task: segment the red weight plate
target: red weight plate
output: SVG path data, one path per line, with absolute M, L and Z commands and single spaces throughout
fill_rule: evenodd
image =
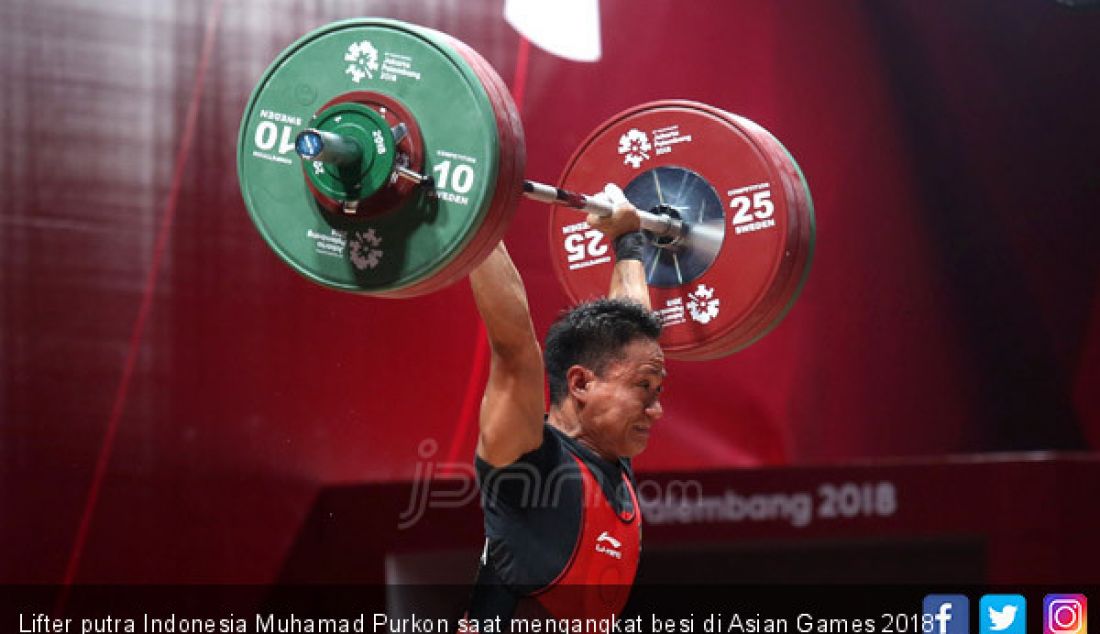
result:
M 708 359 L 728 355 L 752 344 L 781 322 L 799 293 L 808 273 L 813 248 L 814 230 L 812 207 L 808 189 L 796 163 L 783 146 L 763 128 L 744 118 L 718 111 L 752 137 L 765 152 L 772 163 L 780 168 L 784 190 L 791 203 L 789 252 L 787 258 L 791 265 L 782 267 L 777 276 L 774 288 L 762 301 L 755 319 L 749 320 L 715 340 L 689 352 L 692 360 Z
M 515 103 L 508 88 L 492 66 L 482 57 L 460 41 L 460 52 L 468 52 L 471 63 L 481 75 L 493 101 L 501 133 L 502 172 L 505 183 L 509 185 L 506 189 L 502 189 L 500 197 L 493 200 L 500 205 L 499 221 L 492 232 L 487 234 L 488 250 L 492 249 L 505 233 L 518 206 L 519 195 L 522 190 L 522 185 L 526 159 L 524 133 L 521 120 Z
M 486 80 L 481 64 L 469 55 L 470 49 L 457 40 L 439 32 L 433 32 L 437 39 L 463 57 L 480 80 L 492 104 L 497 127 L 498 145 L 500 152 L 498 162 L 497 185 L 487 213 L 481 227 L 460 255 L 435 278 L 425 282 L 418 292 L 432 292 L 464 277 L 491 249 L 490 237 L 498 232 L 502 222 L 501 217 L 506 211 L 501 204 L 501 191 L 507 189 L 506 184 L 514 177 L 512 174 L 514 161 L 511 150 L 504 146 L 506 135 L 502 126 L 499 103 L 495 88 Z
M 645 261 L 652 303 L 666 324 L 661 343 L 671 358 L 701 359 L 727 354 L 753 342 L 777 324 L 793 300 L 808 267 L 813 237 L 813 223 L 808 191 L 793 160 L 763 128 L 721 110 L 693 102 L 661 101 L 630 108 L 599 127 L 578 149 L 562 174 L 561 187 L 575 191 L 596 193 L 609 181 L 620 185 L 634 204 L 648 211 L 681 215 L 691 228 L 682 246 L 669 248 L 650 247 Z M 614 256 L 600 234 L 590 230 L 576 211 L 555 206 L 550 223 L 551 250 L 556 272 L 574 302 L 607 293 Z
M 814 232 L 812 205 L 805 182 L 793 159 L 776 139 L 765 130 L 748 120 L 711 108 L 712 112 L 724 116 L 753 139 L 779 173 L 784 191 L 790 205 L 787 248 L 773 283 L 750 316 L 734 328 L 697 348 L 680 355 L 693 359 L 706 359 L 728 355 L 749 345 L 763 336 L 779 323 L 793 304 L 806 277 L 812 252 Z
M 456 265 L 448 272 L 450 281 L 456 280 L 465 275 L 484 258 L 495 244 L 493 236 L 500 234 L 510 218 L 510 211 L 503 201 L 508 189 L 507 184 L 515 178 L 514 169 L 514 146 L 509 140 L 509 127 L 506 116 L 502 111 L 499 89 L 494 81 L 495 72 L 488 76 L 483 58 L 462 42 L 448 35 L 438 34 L 467 61 L 481 81 L 492 104 L 497 126 L 500 157 L 498 164 L 498 183 L 483 228 L 474 238 L 469 249 L 456 261 Z
M 438 286 L 443 286 L 465 276 L 488 255 L 507 230 L 518 204 L 519 195 L 522 190 L 522 178 L 525 165 L 525 149 L 522 125 L 515 105 L 508 90 L 492 66 L 471 48 L 453 37 L 437 33 L 448 44 L 465 59 L 481 80 L 493 105 L 498 125 L 500 156 L 497 188 L 484 224 L 469 246 L 440 277 Z
M 500 152 L 494 194 L 482 225 L 459 255 L 439 273 L 414 285 L 386 295 L 388 297 L 407 297 L 435 291 L 465 276 L 486 257 L 503 235 L 514 214 L 522 188 L 522 177 L 525 161 L 525 153 L 522 127 L 515 106 L 502 81 L 488 63 L 478 54 L 459 40 L 439 32 L 430 31 L 440 44 L 449 46 L 467 62 L 480 80 L 492 104 L 496 121 Z
M 790 204 L 787 249 L 772 286 L 760 301 L 758 309 L 741 324 L 708 343 L 688 352 L 690 359 L 707 359 L 728 355 L 749 345 L 763 336 L 779 323 L 793 304 L 808 273 L 814 235 L 812 205 L 805 182 L 793 159 L 776 139 L 761 127 L 746 119 L 714 109 L 710 110 L 724 116 L 752 138 L 778 170 L 785 194 Z
M 520 127 L 518 144 L 515 139 L 514 123 L 519 121 L 510 97 L 504 102 L 501 97 L 503 83 L 496 74 L 478 54 L 458 40 L 441 33 L 432 32 L 440 42 L 450 47 L 468 62 L 481 81 L 492 104 L 497 123 L 500 152 L 496 189 L 482 228 L 475 235 L 460 255 L 438 275 L 417 286 L 416 293 L 430 292 L 453 282 L 464 276 L 490 252 L 505 231 L 515 210 L 519 189 L 522 185 L 521 173 L 523 156 L 522 131 Z M 510 118 L 507 111 L 510 105 L 514 117 Z
M 775 288 L 761 301 L 761 309 L 756 320 L 748 321 L 729 335 L 728 340 L 699 353 L 709 358 L 724 356 L 746 347 L 759 339 L 781 322 L 794 303 L 808 275 L 814 244 L 815 228 L 811 197 L 803 176 L 794 159 L 778 140 L 763 128 L 749 120 L 726 113 L 731 121 L 746 131 L 760 146 L 773 164 L 779 169 L 785 194 L 790 203 L 789 249 L 776 280 Z

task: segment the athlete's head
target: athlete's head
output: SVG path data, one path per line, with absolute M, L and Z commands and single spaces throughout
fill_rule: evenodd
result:
M 560 408 L 569 403 L 577 414 L 584 438 L 606 457 L 633 457 L 645 448 L 651 424 L 663 414 L 659 399 L 665 374 L 664 356 L 657 342 L 662 327 L 656 315 L 635 302 L 619 299 L 600 299 L 579 305 L 565 313 L 550 327 L 545 344 L 545 363 L 550 392 L 551 408 Z

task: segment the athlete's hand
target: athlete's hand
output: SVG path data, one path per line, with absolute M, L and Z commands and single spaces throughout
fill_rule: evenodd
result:
M 594 214 L 588 214 L 586 221 L 589 225 L 605 234 L 610 242 L 624 234 L 640 230 L 641 226 L 637 210 L 626 198 L 623 192 L 617 185 L 608 183 L 600 194 L 593 197 L 614 205 L 613 215 L 604 217 Z

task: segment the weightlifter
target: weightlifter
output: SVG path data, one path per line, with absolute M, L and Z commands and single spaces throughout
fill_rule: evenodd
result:
M 660 397 L 666 373 L 663 353 L 657 341 L 662 325 L 652 312 L 641 260 L 646 237 L 640 232 L 637 212 L 613 184 L 604 193 L 616 206 L 611 217 L 588 216 L 588 223 L 605 234 L 617 256 L 608 297 L 581 304 L 566 312 L 551 326 L 542 353 L 533 327 L 523 283 L 502 242 L 469 277 L 477 306 L 485 325 L 491 349 L 491 365 L 480 413 L 480 433 L 475 459 L 484 510 L 486 541 L 468 615 L 472 619 L 510 617 L 524 603 L 537 602 L 555 618 L 604 617 L 621 613 L 634 578 L 640 553 L 641 518 L 630 460 L 646 448 L 652 426 L 662 415 Z M 549 382 L 550 406 L 547 414 L 544 409 L 544 379 Z

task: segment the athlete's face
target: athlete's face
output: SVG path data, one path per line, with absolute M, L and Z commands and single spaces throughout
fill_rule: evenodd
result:
M 654 340 L 638 339 L 625 346 L 622 360 L 611 362 L 600 375 L 577 366 L 571 369 L 572 374 L 576 369 L 579 373 L 571 377 L 574 397 L 581 403 L 580 414 L 582 430 L 579 438 L 606 458 L 633 457 L 645 449 L 653 423 L 663 414 L 660 398 L 666 373 L 664 356 L 660 347 Z

